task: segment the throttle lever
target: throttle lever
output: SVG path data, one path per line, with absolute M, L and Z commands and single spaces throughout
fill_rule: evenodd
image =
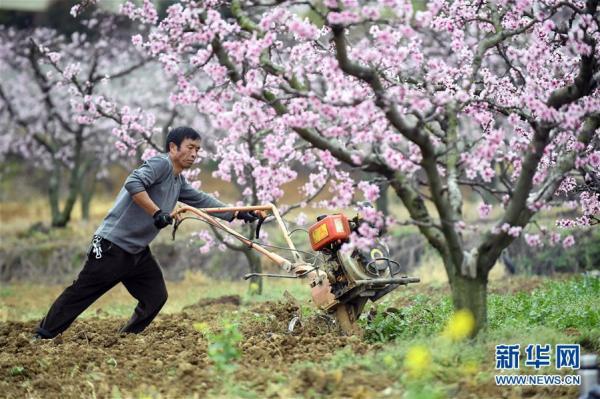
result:
M 180 220 L 175 220 L 173 224 L 172 237 L 173 242 L 175 239 L 176 233 L 178 228 L 182 221 L 182 220 L 178 219 Z
M 260 239 L 259 238 L 260 229 L 263 223 L 266 218 L 260 217 L 256 227 L 255 236 L 256 239 Z

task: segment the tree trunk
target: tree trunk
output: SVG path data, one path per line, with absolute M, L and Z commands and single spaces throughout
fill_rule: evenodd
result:
M 89 221 L 90 217 L 90 210 L 91 200 L 93 196 L 92 188 L 92 190 L 88 190 L 84 189 L 81 193 L 80 200 L 81 198 L 81 212 L 82 220 Z
M 81 171 L 79 166 L 76 166 L 74 170 L 71 171 L 71 175 L 69 180 L 69 190 L 62 212 L 59 208 L 57 216 L 53 213 L 52 227 L 66 227 L 71 218 L 72 213 L 76 200 L 79 195 L 81 190 L 80 175 Z M 58 196 L 58 192 L 54 195 Z
M 87 178 L 82 180 L 82 186 L 80 198 L 81 202 L 81 211 L 82 219 L 89 222 L 90 214 L 90 209 L 91 201 L 93 197 L 95 191 L 96 183 L 96 169 L 92 167 L 92 170 L 87 173 Z
M 465 309 L 471 312 L 475 320 L 475 326 L 471 336 L 474 337 L 482 329 L 487 325 L 487 276 L 473 278 L 461 275 L 458 273 L 451 277 L 450 283 L 452 292 L 453 305 L 456 311 Z
M 389 183 L 384 182 L 379 185 L 380 195 L 376 201 L 376 209 L 382 212 L 385 217 L 389 216 L 389 208 L 388 193 Z M 381 233 L 387 233 L 388 229 L 384 220 L 384 226 Z
M 377 210 L 381 211 L 385 216 L 389 216 L 389 207 L 388 194 L 387 196 L 389 184 L 390 183 L 384 182 L 379 185 L 380 193 L 379 197 L 376 201 L 376 206 Z
M 70 180 L 68 196 L 67 196 L 64 207 L 61 214 L 60 223 L 57 227 L 65 227 L 71 219 L 72 212 L 76 201 L 81 191 L 81 186 L 79 180 L 79 168 L 74 169 L 76 170 L 71 171 L 72 176 L 71 176 Z
M 76 201 L 81 191 L 83 178 L 88 167 L 91 163 L 88 161 L 82 161 L 82 150 L 83 142 L 82 129 L 77 132 L 75 140 L 73 167 L 69 172 L 69 179 L 68 194 L 65 201 L 63 210 L 58 209 L 58 213 L 55 212 L 54 205 L 58 208 L 58 202 L 56 199 L 56 204 L 52 204 L 52 227 L 66 227 L 71 218 L 71 215 Z M 60 181 L 60 166 L 56 160 L 54 172 L 58 174 L 58 181 Z M 60 189 L 60 184 L 56 184 L 54 188 L 56 191 L 53 196 L 58 199 L 58 192 Z
M 246 257 L 248 261 L 249 267 L 251 273 L 262 273 L 262 266 L 260 257 L 256 251 L 251 249 L 245 249 L 243 252 Z M 251 277 L 250 282 L 249 289 L 251 294 L 261 295 L 263 291 L 263 277 Z
M 48 197 L 51 213 L 51 226 L 55 227 L 60 225 L 61 214 L 60 209 L 60 196 L 61 174 L 61 168 L 60 164 L 57 160 L 53 160 L 53 167 L 49 181 L 48 192 Z

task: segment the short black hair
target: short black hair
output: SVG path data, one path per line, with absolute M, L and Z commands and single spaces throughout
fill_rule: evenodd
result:
M 182 126 L 173 129 L 168 133 L 165 145 L 165 151 L 169 153 L 169 144 L 172 142 L 179 148 L 181 144 L 186 138 L 194 140 L 201 140 L 201 137 L 199 133 L 191 127 Z

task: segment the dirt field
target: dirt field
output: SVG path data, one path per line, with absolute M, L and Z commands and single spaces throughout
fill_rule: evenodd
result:
M 129 335 L 115 333 L 124 321 L 112 318 L 93 318 L 77 321 L 62 337 L 46 341 L 34 341 L 30 339 L 35 322 L 8 322 L 0 324 L 0 391 L 3 397 L 128 397 L 143 394 L 160 394 L 166 397 L 204 396 L 223 378 L 212 369 L 207 354 L 207 341 L 203 333 L 194 329 L 193 324 L 218 325 L 217 320 L 226 314 L 238 315 L 242 321 L 240 330 L 245 338 L 241 346 L 242 356 L 232 378 L 252 382 L 252 390 L 268 393 L 270 382 L 277 373 L 285 374 L 291 365 L 305 361 L 319 361 L 327 358 L 338 349 L 348 347 L 360 354 L 374 348 L 355 337 L 341 336 L 330 322 L 318 317 L 309 318 L 291 334 L 287 333 L 287 323 L 300 310 L 291 302 L 266 302 L 246 309 L 239 315 L 239 296 L 214 300 L 203 300 L 177 314 L 161 316 L 141 335 Z M 314 388 L 321 391 L 331 384 L 340 382 L 338 377 L 306 371 L 296 386 L 290 386 L 288 392 L 269 392 L 270 397 L 287 397 Z M 389 381 L 374 380 L 364 385 L 364 389 L 373 393 L 384 388 Z M 343 396 L 350 393 L 340 384 L 336 391 Z
M 325 369 L 320 365 L 345 348 L 359 356 L 376 353 L 383 348 L 382 344 L 369 344 L 359 338 L 343 336 L 328 319 L 314 314 L 302 318 L 302 325 L 289 334 L 288 321 L 302 313 L 302 307 L 292 299 L 241 306 L 239 296 L 225 296 L 221 298 L 203 299 L 177 313 L 160 315 L 146 331 L 139 335 L 124 335 L 116 332 L 126 319 L 102 316 L 80 319 L 61 337 L 47 341 L 30 340 L 35 322 L 0 322 L 0 396 L 11 398 L 59 397 L 63 398 L 188 397 L 266 397 L 271 398 L 312 397 L 358 398 L 403 397 L 388 372 L 374 373 L 357 364 Z M 240 343 L 241 355 L 234 370 L 229 373 L 217 371 L 207 354 L 208 339 L 205 329 L 218 329 L 223 318 L 237 321 L 244 338 Z M 576 392 L 572 389 L 559 388 L 510 391 L 496 387 L 489 381 L 482 384 L 464 377 L 449 393 L 447 397 L 570 397 Z M 383 363 L 382 368 L 393 366 Z
M 243 329 L 248 338 L 242 346 L 243 356 L 236 371 L 228 378 L 214 371 L 207 357 L 207 343 L 198 332 L 189 327 L 190 317 L 183 314 L 162 317 L 152 330 L 139 336 L 118 336 L 112 332 L 119 327 L 121 320 L 90 320 L 76 323 L 62 339 L 46 342 L 30 342 L 27 335 L 32 323 L 8 323 L 0 326 L 0 343 L 2 350 L 0 357 L 0 396 L 8 398 L 81 398 L 164 397 L 168 398 L 239 397 L 252 397 L 239 392 L 232 396 L 220 393 L 220 384 L 243 381 L 254 392 L 269 398 L 325 398 L 355 398 L 402 397 L 402 392 L 391 388 L 394 382 L 384 374 L 378 375 L 366 372 L 359 366 L 349 366 L 342 371 L 308 367 L 287 375 L 290 368 L 307 361 L 321 361 L 330 358 L 333 350 L 350 347 L 359 353 L 378 349 L 354 339 L 324 332 L 303 332 L 296 336 L 290 336 L 281 331 L 275 334 L 255 325 Z M 477 385 L 467 381 L 455 387 L 448 397 L 541 398 L 573 397 L 576 391 L 564 388 L 528 388 L 513 393 L 488 384 Z M 291 382 L 285 385 L 279 384 L 284 380 Z M 15 364 L 21 365 L 17 371 Z

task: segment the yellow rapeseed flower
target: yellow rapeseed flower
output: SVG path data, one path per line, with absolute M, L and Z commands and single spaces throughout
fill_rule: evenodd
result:
M 210 333 L 210 326 L 205 322 L 195 322 L 197 323 L 193 323 L 193 328 L 198 332 L 204 335 L 206 335 L 209 331 Z
M 412 346 L 408 351 L 406 355 L 404 365 L 408 372 L 413 376 L 419 376 L 423 374 L 431 364 L 431 356 L 428 348 L 422 345 L 418 345 L 416 346 Z
M 260 287 L 258 283 L 254 282 L 252 282 L 249 286 L 249 291 L 251 295 L 256 295 L 259 291 Z
M 470 336 L 473 331 L 475 327 L 475 319 L 473 315 L 469 310 L 465 309 L 461 309 L 453 314 L 446 326 L 442 334 L 445 337 L 451 340 L 455 341 L 459 341 L 464 339 Z

